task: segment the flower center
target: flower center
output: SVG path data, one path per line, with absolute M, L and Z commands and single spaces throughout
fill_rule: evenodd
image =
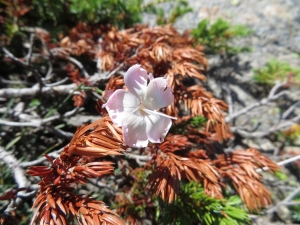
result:
M 146 116 L 148 113 L 143 109 L 147 108 L 142 104 L 140 103 L 138 107 L 138 109 L 140 113 L 142 116 Z

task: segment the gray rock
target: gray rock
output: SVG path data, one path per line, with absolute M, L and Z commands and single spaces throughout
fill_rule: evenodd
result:
M 288 209 L 289 208 L 283 205 L 281 205 L 277 207 L 276 212 L 276 213 L 281 220 L 286 223 L 291 223 L 291 211 Z

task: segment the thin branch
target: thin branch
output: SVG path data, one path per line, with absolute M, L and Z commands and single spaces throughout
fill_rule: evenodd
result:
M 282 166 L 295 161 L 300 160 L 300 155 L 296 155 L 298 156 L 295 156 L 286 160 L 281 161 L 277 163 L 277 165 Z M 256 172 L 260 173 L 266 171 L 270 170 L 269 169 L 268 167 L 264 167 L 262 168 L 256 169 Z
M 81 62 L 80 62 L 74 58 L 69 56 L 66 56 L 65 58 L 77 66 L 83 73 L 86 78 L 89 78 L 90 76 L 85 69 Z
M 10 81 L 12 80 L 7 80 L 3 78 L 0 77 L 0 82 L 6 84 L 13 84 L 28 85 L 32 85 L 34 84 L 24 81 L 14 80 Z
M 16 88 L 12 88 L 0 89 L 0 97 L 6 98 L 21 97 L 33 97 L 37 95 L 38 94 L 44 94 L 49 95 L 56 94 L 63 95 L 68 94 L 74 90 L 77 86 L 77 85 L 73 83 L 74 84 L 62 85 L 61 85 L 53 87 L 44 87 L 40 90 L 37 86 L 33 86 L 32 88 L 22 88 L 20 89 Z
M 15 62 L 16 62 L 24 67 L 28 69 L 32 72 L 36 79 L 39 84 L 39 91 L 44 85 L 41 74 L 36 70 L 33 66 L 26 63 L 17 58 L 10 52 L 4 47 L 2 47 L 3 52 L 5 53 L 7 57 L 11 59 Z
M 53 76 L 53 72 L 52 74 L 53 68 L 53 66 L 50 60 L 48 62 L 48 67 L 49 65 L 48 70 L 44 79 L 45 80 L 50 80 Z
M 125 156 L 131 159 L 135 159 L 138 164 L 141 165 L 145 165 L 147 161 L 148 161 L 153 157 L 150 155 L 138 155 L 130 153 L 126 153 L 128 154 L 125 154 Z
M 300 101 L 298 101 L 292 105 L 283 113 L 282 118 L 282 119 L 286 119 L 296 108 L 299 104 L 300 102 Z
M 19 127 L 39 127 L 46 123 L 59 119 L 70 117 L 74 115 L 79 111 L 83 110 L 83 108 L 79 108 L 77 107 L 72 110 L 62 115 L 59 114 L 45 119 L 34 119 L 29 122 L 18 122 L 8 121 L 0 119 L 0 125 L 12 126 Z
M 273 87 L 269 93 L 268 98 L 268 99 L 272 99 L 275 95 L 278 90 L 288 84 L 288 83 L 287 81 L 281 82 L 277 80 L 275 85 Z
M 29 49 L 27 54 L 24 58 L 27 65 L 30 65 L 32 54 L 33 50 L 33 46 L 34 42 L 35 34 L 31 34 L 30 37 L 30 44 Z
M 121 63 L 118 67 L 109 73 L 105 76 L 105 79 L 108 79 L 118 71 L 124 66 L 124 63 Z
M 8 168 L 12 171 L 14 179 L 18 186 L 18 188 L 20 188 L 27 187 L 30 183 L 25 176 L 25 171 L 19 166 L 19 162 L 11 153 L 6 151 L 4 148 L 5 147 L 0 146 L 0 160 L 4 163 L 5 163 Z
M 271 214 L 271 213 L 275 212 L 280 205 L 284 205 L 289 202 L 297 195 L 300 193 L 300 187 L 299 187 L 296 189 L 291 193 L 283 200 L 276 205 L 271 208 L 267 210 L 267 214 Z
M 225 119 L 226 123 L 228 123 L 230 122 L 237 117 L 242 116 L 240 115 L 246 114 L 251 110 L 260 106 L 269 104 L 270 101 L 273 101 L 286 94 L 288 92 L 284 91 L 283 91 L 277 94 L 275 94 L 278 90 L 280 88 L 286 85 L 287 83 L 288 82 L 283 82 L 275 85 L 271 90 L 267 98 L 265 98 L 258 102 L 252 104 L 238 111 L 228 115 Z
M 222 86 L 223 90 L 225 90 L 227 93 L 227 99 L 226 97 L 228 106 L 228 112 L 230 118 L 233 112 L 233 103 L 231 94 L 231 90 L 228 86 L 228 85 L 223 84 Z
M 65 78 L 61 80 L 54 83 L 49 84 L 45 84 L 45 86 L 50 87 L 52 87 L 60 85 L 64 83 L 70 79 L 67 77 L 65 77 Z
M 282 121 L 278 124 L 277 124 L 273 127 L 270 128 L 266 131 L 249 132 L 241 129 L 237 127 L 232 127 L 230 128 L 233 133 L 236 133 L 240 135 L 245 138 L 260 138 L 284 129 L 298 123 L 298 122 L 300 119 L 300 115 L 297 116 L 289 120 L 283 121 Z
M 74 135 L 73 133 L 64 131 L 60 129 L 49 126 L 45 126 L 45 130 L 46 129 L 58 137 L 69 140 L 71 140 Z
M 44 156 L 40 158 L 29 162 L 23 162 L 19 163 L 19 167 L 24 168 L 28 168 L 28 167 L 40 164 L 47 160 Z M 46 154 L 53 158 L 57 158 L 59 155 L 59 153 L 63 151 L 63 148 L 62 148 L 58 150 L 50 153 L 48 154 Z

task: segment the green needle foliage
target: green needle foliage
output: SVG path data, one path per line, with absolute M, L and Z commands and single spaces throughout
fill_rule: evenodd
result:
M 156 14 L 157 16 L 156 22 L 160 25 L 165 24 L 171 24 L 175 23 L 178 18 L 193 10 L 190 6 L 189 8 L 188 2 L 184 0 L 177 0 L 173 1 L 167 0 L 158 0 L 154 1 L 149 4 L 145 5 L 144 10 L 144 11 Z M 157 6 L 157 4 L 166 3 L 166 2 L 170 2 L 174 5 L 172 5 L 172 9 L 168 16 L 168 18 L 165 14 L 164 10 L 161 8 Z
M 188 225 L 202 223 L 206 225 L 237 225 L 249 223 L 249 218 L 246 212 L 242 208 L 238 207 L 241 206 L 241 200 L 236 196 L 229 197 L 228 199 L 217 199 L 206 195 L 203 188 L 199 184 L 195 182 L 191 182 L 181 186 L 180 194 L 177 199 L 169 205 L 160 201 L 159 206 L 159 212 L 161 212 L 157 214 L 157 219 L 159 224 L 165 224 Z
M 254 72 L 254 79 L 257 83 L 261 84 L 274 85 L 276 80 L 282 81 L 288 78 L 288 76 L 293 77 L 296 84 L 299 85 L 300 83 L 300 70 L 299 68 L 295 68 L 290 65 L 286 62 L 283 62 L 275 59 L 271 59 L 265 66 L 259 69 L 255 69 Z
M 233 47 L 228 44 L 228 41 L 234 38 L 239 37 L 244 37 L 251 34 L 251 30 L 246 27 L 242 25 L 232 25 L 227 21 L 223 19 L 219 18 L 217 21 L 210 25 L 210 21 L 205 19 L 198 23 L 197 28 L 193 29 L 192 32 L 193 38 L 199 43 L 205 46 L 210 54 L 211 53 L 225 52 L 228 54 L 236 54 L 243 51 L 249 51 L 249 48 L 237 47 Z
M 206 118 L 202 116 L 196 116 L 186 121 L 181 122 L 180 124 L 176 124 L 172 126 L 171 131 L 177 134 L 187 134 L 188 132 L 188 128 L 191 127 L 195 128 L 199 128 L 199 129 L 205 126 L 206 122 L 208 121 L 207 118 Z
M 103 24 L 107 23 L 109 24 L 113 24 L 119 27 L 128 27 L 140 21 L 141 17 L 141 10 L 140 6 L 143 0 L 84 0 L 86 1 L 78 0 L 70 0 L 70 10 L 72 14 L 76 15 L 77 18 L 83 21 L 91 23 L 99 23 Z

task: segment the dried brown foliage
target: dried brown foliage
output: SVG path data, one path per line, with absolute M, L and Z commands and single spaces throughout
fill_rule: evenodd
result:
M 104 98 L 108 99 L 111 94 L 116 90 L 122 88 L 123 88 L 124 85 L 124 81 L 121 76 L 115 77 L 116 76 L 111 76 L 105 88 L 105 90 L 103 94 Z
M 80 107 L 84 105 L 85 100 L 87 96 L 87 94 L 83 91 L 77 91 L 79 92 L 74 92 L 73 94 L 73 98 L 72 98 L 74 102 L 74 106 L 76 107 Z
M 227 155 L 221 155 L 214 161 L 215 165 L 219 168 L 223 177 L 231 179 L 233 185 L 239 194 L 242 199 L 246 204 L 250 211 L 256 210 L 257 212 L 261 207 L 265 207 L 271 203 L 270 193 L 267 190 L 262 183 L 262 176 L 255 169 L 266 167 L 270 168 L 270 170 L 274 172 L 280 169 L 279 168 L 278 165 L 265 156 L 255 149 L 250 148 L 245 151 L 239 150 Z
M 149 183 L 150 188 L 156 195 L 160 195 L 162 199 L 166 201 L 171 202 L 176 198 L 179 192 L 180 182 L 183 178 L 185 178 L 191 181 L 192 180 L 203 183 L 205 188 L 206 193 L 210 194 L 211 196 L 215 196 L 222 197 L 221 188 L 219 184 L 219 179 L 220 175 L 217 168 L 216 169 L 208 159 L 208 161 L 191 157 L 192 158 L 181 157 L 174 154 L 170 152 L 158 152 L 157 156 L 155 160 L 155 170 L 153 174 L 150 178 Z
M 89 125 L 79 127 L 69 145 L 65 147 L 59 157 L 54 160 L 48 156 L 47 157 L 51 164 L 50 166 L 32 166 L 27 173 L 33 176 L 38 176 L 43 177 L 39 183 L 40 187 L 40 191 L 33 205 L 35 212 L 31 224 L 66 224 L 70 220 L 74 223 L 75 220 L 82 224 L 123 224 L 122 220 L 119 219 L 117 214 L 107 208 L 102 201 L 95 200 L 83 195 L 79 195 L 74 192 L 76 186 L 86 184 L 88 178 L 98 178 L 112 174 L 114 170 L 112 162 L 100 160 L 103 157 L 109 155 L 120 155 L 124 148 L 120 135 L 120 131 L 113 126 L 109 118 L 105 117 Z
M 143 25 L 138 25 L 130 29 L 120 31 L 112 27 L 90 27 L 85 24 L 80 24 L 75 28 L 71 30 L 69 36 L 62 38 L 59 47 L 50 44 L 46 34 L 41 37 L 55 56 L 59 57 L 87 55 L 93 59 L 97 59 L 97 66 L 100 72 L 112 70 L 117 68 L 124 71 L 130 66 L 137 63 L 157 77 L 165 76 L 174 94 L 174 103 L 165 109 L 165 113 L 178 118 L 174 126 L 182 127 L 179 133 L 172 129 L 162 144 L 153 144 L 139 152 L 151 156 L 150 161 L 142 165 L 126 168 L 133 171 L 128 176 L 130 181 L 121 190 L 122 194 L 117 194 L 115 200 L 118 206 L 117 213 L 123 216 L 129 224 L 141 224 L 141 215 L 131 209 L 140 206 L 151 208 L 153 204 L 151 197 L 144 188 L 148 186 L 150 191 L 170 204 L 178 195 L 181 180 L 195 181 L 203 185 L 205 193 L 211 196 L 222 198 L 222 189 L 226 189 L 226 184 L 232 182 L 234 187 L 250 210 L 257 210 L 261 207 L 267 206 L 270 202 L 270 194 L 263 185 L 261 175 L 256 172 L 257 168 L 269 167 L 273 172 L 278 169 L 277 165 L 254 149 L 241 150 L 228 154 L 221 152 L 216 153 L 214 143 L 224 141 L 232 136 L 229 125 L 225 123 L 224 111 L 228 111 L 228 106 L 224 101 L 217 99 L 199 83 L 206 80 L 205 71 L 207 67 L 207 60 L 204 55 L 202 46 L 196 46 L 187 31 L 181 35 L 171 26 L 149 28 Z M 102 157 L 120 155 L 127 147 L 123 145 L 122 136 L 122 129 L 114 126 L 107 116 L 89 125 L 85 125 L 79 128 L 68 146 L 64 150 L 56 160 L 47 157 L 51 163 L 51 167 L 41 166 L 33 166 L 27 173 L 33 176 L 41 176 L 40 187 L 40 192 L 34 204 L 35 212 L 32 223 L 36 222 L 42 224 L 66 224 L 67 219 L 84 224 L 122 224 L 116 213 L 103 206 L 103 202 L 94 200 L 86 196 L 74 195 L 74 186 L 85 185 L 88 178 L 99 178 L 113 173 L 113 163 L 104 161 Z M 107 115 L 101 104 L 116 90 L 124 87 L 124 82 L 122 76 L 112 75 L 105 85 L 104 98 L 97 101 L 97 110 L 103 115 Z M 72 64 L 68 64 L 65 68 L 72 82 L 89 84 L 81 74 L 79 69 Z M 73 95 L 74 106 L 82 106 L 86 97 L 86 93 L 81 91 Z M 190 124 L 189 120 L 200 115 L 208 120 L 199 127 Z M 143 176 L 136 175 L 143 171 Z
M 65 69 L 69 77 L 72 82 L 78 85 L 82 83 L 84 83 L 89 84 L 89 83 L 85 77 L 82 77 L 82 76 L 78 68 L 73 64 L 68 63 L 70 64 L 66 65 L 64 69 Z
M 185 151 L 189 149 L 184 143 L 189 143 L 182 137 L 176 136 L 172 138 L 178 138 L 178 142 L 168 140 L 161 145 L 163 150 L 158 150 L 155 159 L 155 168 L 149 182 L 150 188 L 156 195 L 160 195 L 162 199 L 170 203 L 176 198 L 179 192 L 180 181 L 184 178 L 202 183 L 205 191 L 209 196 L 222 197 L 222 188 L 226 188 L 225 184 L 230 180 L 243 201 L 251 211 L 258 210 L 262 207 L 268 206 L 271 202 L 271 196 L 269 192 L 262 183 L 262 176 L 255 170 L 259 168 L 267 167 L 274 172 L 279 169 L 278 165 L 273 162 L 268 158 L 255 149 L 239 150 L 229 154 L 220 154 L 217 159 L 211 160 L 206 154 L 206 150 L 189 151 L 185 158 L 171 153 L 180 150 Z M 180 143 L 177 147 L 172 146 L 170 150 L 169 146 L 172 141 L 175 144 Z

